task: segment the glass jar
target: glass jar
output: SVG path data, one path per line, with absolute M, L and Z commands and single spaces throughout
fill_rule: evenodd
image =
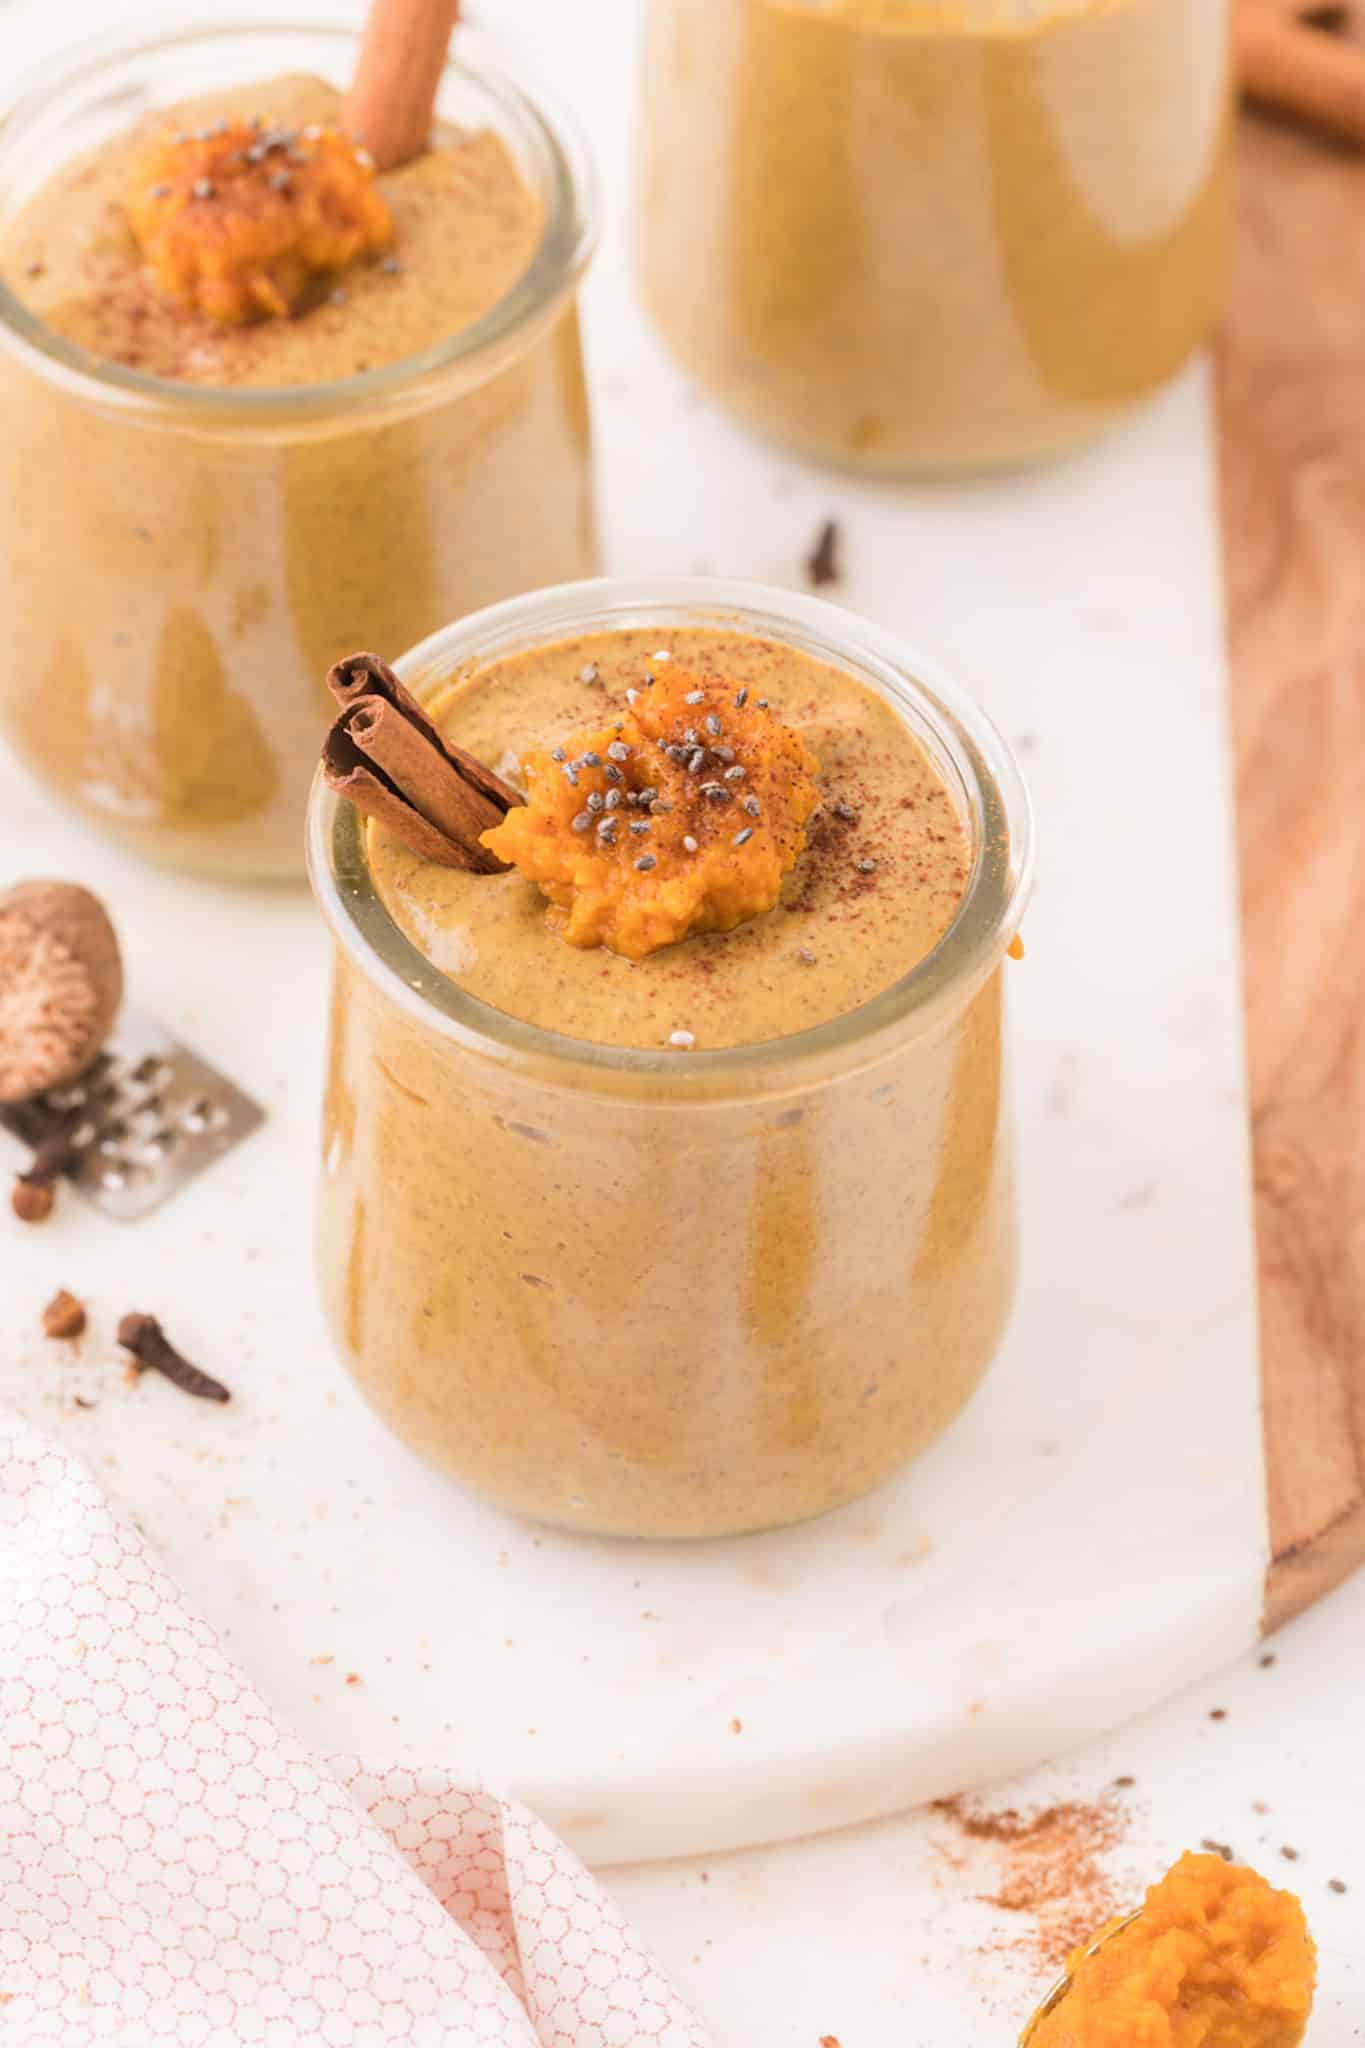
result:
M 441 973 L 405 937 L 376 894 L 358 815 L 317 784 L 310 814 L 310 870 L 337 947 L 319 1213 L 321 1290 L 337 1346 L 364 1394 L 399 1435 L 472 1487 L 522 1515 L 580 1530 L 639 1538 L 703 1537 L 780 1525 L 827 1510 L 871 1488 L 934 1438 L 967 1401 L 995 1353 L 1012 1298 L 1016 1257 L 1012 1145 L 1002 1073 L 1002 958 L 1019 923 L 1030 869 L 1030 823 L 1020 777 L 999 735 L 948 679 L 889 635 L 824 602 L 742 584 L 685 580 L 572 585 L 501 605 L 432 637 L 398 664 L 407 684 L 429 704 L 456 670 L 587 631 L 722 623 L 833 662 L 890 700 L 926 748 L 969 826 L 973 866 L 957 918 L 929 957 L 857 1011 L 787 1037 L 733 1049 L 679 1053 L 614 1049 L 544 1031 L 485 1005 Z
M 753 424 L 816 455 L 860 466 L 949 471 L 1034 460 L 1091 434 L 1172 374 L 1207 333 L 1221 306 L 1229 216 L 1231 109 L 1227 0 L 649 0 L 642 67 L 638 268 L 647 309 L 689 373 Z
M 53 792 L 140 850 L 198 870 L 261 877 L 299 875 L 308 788 L 331 709 L 323 678 L 332 662 L 357 646 L 405 647 L 448 618 L 547 580 L 592 573 L 596 566 L 589 429 L 575 297 L 594 239 L 593 179 L 581 139 L 486 62 L 462 29 L 438 99 L 443 117 L 500 134 L 544 206 L 544 230 L 529 269 L 483 319 L 423 353 L 328 384 L 260 389 L 213 388 L 153 377 L 89 353 L 50 330 L 0 283 L 0 607 L 7 633 L 0 702 L 16 750 Z M 182 23 L 161 34 L 116 34 L 37 74 L 0 120 L 0 208 L 8 219 L 59 166 L 164 104 L 291 72 L 346 84 L 359 38 L 351 29 L 268 21 Z

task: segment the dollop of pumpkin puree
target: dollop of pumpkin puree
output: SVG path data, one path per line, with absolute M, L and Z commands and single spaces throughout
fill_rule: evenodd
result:
M 1186 1854 L 1147 1895 L 1143 1909 L 1131 1925 L 1073 1957 L 1071 1989 L 1031 2036 L 1033 2048 L 1296 2048 L 1304 2034 L 1315 1988 L 1316 1954 L 1299 1901 L 1253 1872 L 1208 1854 Z
M 288 314 L 302 304 L 314 282 L 388 246 L 393 234 L 388 206 L 376 186 L 373 159 L 341 133 L 315 124 L 298 130 L 273 130 L 241 121 L 220 123 L 193 134 L 160 133 L 134 158 L 125 199 L 125 212 L 150 274 L 167 297 L 226 326 Z
M 670 661 L 660 664 L 609 723 L 522 758 L 528 800 L 482 837 L 483 844 L 538 884 L 550 902 L 547 921 L 570 944 L 640 959 L 693 933 L 728 931 L 777 904 L 782 882 L 806 847 L 806 824 L 819 802 L 817 761 L 801 736 L 767 707 L 717 674 L 700 674 Z

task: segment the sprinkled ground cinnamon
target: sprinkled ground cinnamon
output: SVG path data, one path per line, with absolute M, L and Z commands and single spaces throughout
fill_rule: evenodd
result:
M 997 1952 L 1022 1954 L 1041 1968 L 1060 1968 L 1072 1950 L 1121 1909 L 1123 1901 L 1101 1860 L 1123 1840 L 1127 1818 L 1112 1792 L 1093 1802 L 1065 1801 L 1041 1809 L 984 1811 L 959 1798 L 935 1803 L 934 1810 L 953 1824 L 959 1842 L 941 1849 L 951 1866 L 987 1888 L 975 1892 L 979 1900 L 1010 1916 L 1015 1924 L 995 1945 Z

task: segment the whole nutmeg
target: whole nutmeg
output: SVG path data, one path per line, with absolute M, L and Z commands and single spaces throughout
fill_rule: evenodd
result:
M 80 885 L 55 881 L 30 881 L 0 893 L 0 1102 L 16 1102 L 72 1081 L 90 1065 L 109 1036 L 122 998 L 123 974 L 117 938 L 103 905 Z

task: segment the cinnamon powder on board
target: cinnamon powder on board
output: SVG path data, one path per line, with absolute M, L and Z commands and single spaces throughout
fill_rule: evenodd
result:
M 984 1885 L 975 1896 L 1011 1919 L 1011 1929 L 995 1944 L 996 1952 L 1021 1954 L 1042 1968 L 1061 1969 L 1071 1951 L 1122 1910 L 1123 1903 L 1101 1860 L 1123 1840 L 1128 1819 L 1112 1792 L 1093 1802 L 1069 1801 L 1031 1810 L 1008 1808 L 988 1812 L 959 1798 L 935 1802 L 933 1810 L 952 1823 L 955 1839 L 938 1847 L 953 1869 Z

